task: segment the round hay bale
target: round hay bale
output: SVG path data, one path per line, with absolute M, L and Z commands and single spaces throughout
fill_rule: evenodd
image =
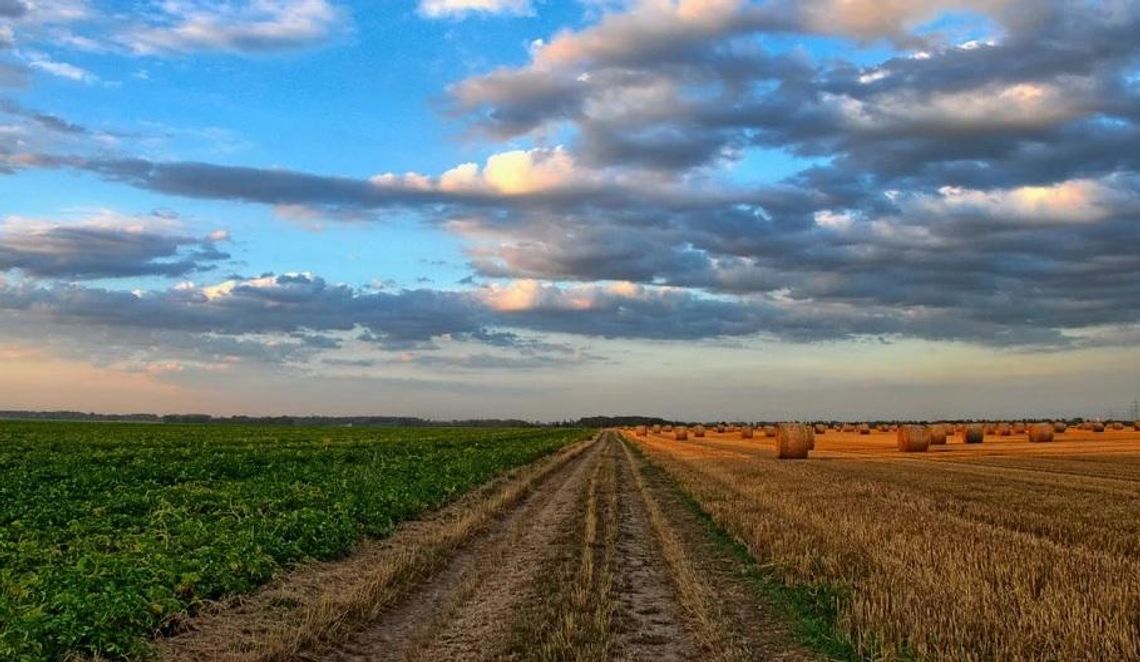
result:
M 930 427 L 930 445 L 944 445 L 947 443 L 948 431 L 948 426 L 942 425 L 934 425 Z
M 747 426 L 741 428 L 740 433 L 742 439 L 750 439 L 754 438 L 754 428 Z
M 1053 422 L 1053 429 L 1055 434 L 1061 434 L 1067 432 L 1067 424 L 1063 422 Z
M 905 425 L 899 427 L 896 433 L 898 448 L 901 452 L 926 452 L 930 446 L 931 440 L 930 427 L 919 425 Z
M 811 427 L 801 424 L 780 424 L 777 430 L 777 459 L 806 459 L 814 444 L 814 433 Z
M 652 432 L 655 434 L 659 434 L 662 430 L 662 426 L 658 424 L 654 424 L 652 428 Z
M 870 435 L 870 428 L 869 424 L 863 423 L 858 426 L 858 433 L 861 435 Z
M 674 429 L 674 436 L 676 441 L 682 441 L 687 440 L 688 436 L 688 429 L 682 426 L 679 426 Z
M 766 437 L 777 437 L 777 430 L 775 426 L 764 426 L 764 432 Z
M 969 444 L 977 444 L 983 442 L 986 432 L 986 426 L 979 424 L 974 424 L 965 426 L 962 433 L 964 443 Z
M 726 426 L 722 424 L 717 424 L 716 429 L 717 433 L 722 434 L 726 433 Z
M 1031 425 L 1027 432 L 1029 441 L 1035 443 L 1053 442 L 1054 437 L 1054 427 L 1050 424 L 1046 423 Z
M 821 435 L 827 433 L 827 426 L 822 424 L 818 424 L 814 426 L 814 434 Z
M 994 434 L 997 432 L 997 428 L 996 424 L 990 423 L 984 424 L 984 433 L 988 435 L 990 434 Z
M 1119 431 L 1124 429 L 1124 424 L 1121 422 L 1114 422 L 1111 429 Z
M 1025 423 L 1021 422 L 1017 422 L 1012 425 L 1012 430 L 1013 434 L 1025 434 L 1027 431 L 1027 427 Z
M 1001 423 L 996 426 L 996 433 L 1000 436 L 1010 436 L 1011 432 L 1011 426 L 1007 423 Z
M 1098 433 L 1102 433 L 1105 431 L 1105 427 L 1104 423 L 1100 422 L 1092 422 L 1090 427 L 1091 431 Z
M 642 436 L 642 437 L 646 436 L 647 430 L 646 426 L 642 425 L 638 425 L 636 429 L 637 436 Z
M 695 437 L 705 437 L 706 431 L 704 426 L 700 425 L 697 425 L 692 428 L 692 432 Z
M 1133 423 L 1133 427 L 1134 431 L 1140 431 L 1140 421 L 1136 421 Z

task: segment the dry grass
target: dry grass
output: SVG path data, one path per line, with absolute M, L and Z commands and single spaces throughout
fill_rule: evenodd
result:
M 894 660 L 908 656 L 938 660 L 1140 660 L 1140 434 L 1134 431 L 1067 431 L 1047 444 L 1030 444 L 1025 434 L 995 438 L 982 445 L 965 445 L 958 439 L 920 455 L 901 455 L 890 436 L 841 433 L 821 437 L 809 462 L 777 463 L 771 442 L 727 437 L 680 444 L 657 437 L 633 440 L 655 461 L 673 475 L 713 518 L 747 546 L 757 559 L 789 584 L 827 584 L 844 596 L 839 605 L 838 627 L 865 654 Z
M 617 521 L 617 447 L 608 446 L 602 461 L 595 467 L 580 507 L 581 525 L 567 532 L 568 538 L 558 543 L 576 552 L 559 559 L 547 572 L 535 604 L 529 606 L 523 625 L 517 632 L 511 648 L 521 657 L 553 661 L 580 661 L 610 659 L 614 653 L 615 635 L 612 628 L 617 608 L 614 592 L 614 569 L 618 530 Z

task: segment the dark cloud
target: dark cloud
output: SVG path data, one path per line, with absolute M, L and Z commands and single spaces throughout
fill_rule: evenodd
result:
M 19 18 L 28 13 L 28 5 L 22 0 L 0 0 L 0 18 Z
M 0 271 L 18 269 L 32 277 L 72 280 L 148 276 L 177 277 L 214 268 L 216 262 L 228 259 L 229 255 L 219 250 L 215 240 L 166 233 L 109 226 L 85 225 L 74 226 L 58 225 L 42 226 L 31 225 L 0 228 Z
M 27 119 L 48 130 L 60 133 L 79 136 L 90 134 L 89 130 L 82 126 L 75 124 L 55 115 L 36 111 L 25 108 L 11 99 L 0 98 L 0 113 Z

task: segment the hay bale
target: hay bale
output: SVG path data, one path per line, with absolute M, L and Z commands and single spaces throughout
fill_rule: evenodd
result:
M 1061 434 L 1067 432 L 1067 424 L 1063 422 L 1053 422 L 1053 429 L 1055 434 Z
M 798 424 L 780 424 L 777 430 L 777 459 L 805 459 L 814 445 L 814 433 L 812 428 L 806 425 Z
M 647 429 L 645 425 L 639 425 L 636 429 L 636 435 L 644 437 L 647 433 Z
M 746 426 L 741 428 L 740 433 L 742 439 L 752 439 L 754 436 L 754 430 L 751 426 Z
M 1091 431 L 1099 433 L 1103 433 L 1105 430 L 1105 425 L 1101 422 L 1091 422 L 1090 427 Z
M 942 425 L 934 425 L 930 427 L 930 445 L 944 445 L 947 443 L 948 431 L 948 426 Z
M 1025 434 L 1027 431 L 1027 427 L 1025 423 L 1021 422 L 1015 422 L 1012 426 L 1012 430 L 1013 434 Z
M 984 433 L 988 435 L 997 433 L 997 425 L 993 423 L 987 423 L 984 427 Z
M 1124 424 L 1121 422 L 1114 422 L 1112 425 L 1112 429 L 1115 430 L 1119 431 L 1124 429 Z
M 662 430 L 662 426 L 659 424 L 654 424 L 652 428 L 652 432 L 655 434 L 659 434 Z
M 899 427 L 896 433 L 898 448 L 901 452 L 926 452 L 930 446 L 931 440 L 931 432 L 929 427 L 920 425 L 904 425 Z
M 1054 437 L 1054 429 L 1052 425 L 1047 423 L 1031 425 L 1027 432 L 1029 441 L 1035 443 L 1053 442 Z
M 858 433 L 861 435 L 870 435 L 870 428 L 869 424 L 863 423 L 858 426 Z
M 680 441 L 687 440 L 688 436 L 688 429 L 682 426 L 675 427 L 674 434 L 675 440 Z
M 766 437 L 777 437 L 777 431 L 776 427 L 772 426 L 764 426 L 764 432 Z
M 821 435 L 827 433 L 827 426 L 822 424 L 818 424 L 814 426 L 814 434 Z
M 726 426 L 722 424 L 718 424 L 716 427 L 717 433 L 722 434 L 726 433 Z
M 978 424 L 964 426 L 962 434 L 964 443 L 969 444 L 975 444 L 983 442 L 986 432 L 986 426 Z
M 1136 421 L 1133 423 L 1133 427 L 1134 431 L 1140 431 L 1140 421 Z
M 697 425 L 692 428 L 692 432 L 695 437 L 705 437 L 706 431 L 704 425 Z
M 1000 436 L 1010 436 L 1011 432 L 1011 426 L 1007 423 L 1001 423 L 996 426 L 996 433 Z

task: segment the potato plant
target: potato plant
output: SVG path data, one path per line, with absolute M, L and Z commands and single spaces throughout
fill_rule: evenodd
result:
M 510 468 L 522 465 L 586 435 L 582 429 L 304 428 L 78 423 L 0 423 L 0 659 L 57 659 L 71 655 L 127 657 L 143 654 L 146 638 L 162 632 L 208 601 L 252 590 L 284 568 L 305 559 L 330 559 L 347 554 L 362 536 L 385 536 L 398 523 L 444 502 Z

